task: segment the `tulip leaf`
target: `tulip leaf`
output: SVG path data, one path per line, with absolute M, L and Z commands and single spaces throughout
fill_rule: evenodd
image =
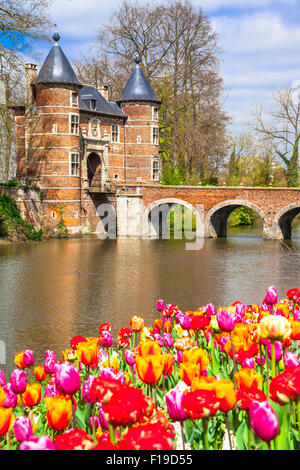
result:
M 272 406 L 277 416 L 279 423 L 280 428 L 280 432 L 275 440 L 276 450 L 291 450 L 291 447 L 289 439 L 289 407 L 286 405 L 282 406 L 277 403 L 272 402 Z
M 236 442 L 237 450 L 245 450 L 244 439 L 244 435 L 247 428 L 246 423 L 245 421 L 241 423 L 236 432 Z

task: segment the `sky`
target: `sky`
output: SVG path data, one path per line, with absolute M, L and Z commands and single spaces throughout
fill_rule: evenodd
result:
M 220 72 L 224 80 L 224 109 L 232 119 L 232 132 L 243 132 L 252 116 L 253 110 L 261 103 L 266 110 L 272 105 L 272 94 L 279 88 L 286 88 L 292 86 L 296 88 L 300 85 L 300 0 L 191 0 L 196 9 L 201 7 L 210 19 L 213 27 L 217 31 L 220 44 L 223 50 Z M 70 60 L 83 56 L 87 57 L 93 52 L 92 45 L 99 26 L 108 22 L 114 11 L 119 7 L 122 0 L 52 0 L 50 15 L 61 36 L 60 45 Z M 48 43 L 41 52 L 46 55 L 50 47 Z M 160 2 L 164 0 L 152 0 L 151 4 Z M 145 0 L 139 0 L 140 5 L 148 2 Z

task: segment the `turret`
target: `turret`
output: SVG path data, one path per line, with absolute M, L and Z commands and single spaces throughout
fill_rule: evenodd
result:
M 135 182 L 141 180 L 145 182 L 154 182 L 159 180 L 160 167 L 159 150 L 159 123 L 158 114 L 160 102 L 146 77 L 145 76 L 141 67 L 141 60 L 137 57 L 135 60 L 135 67 L 124 89 L 118 102 L 122 110 L 128 117 L 126 125 L 126 154 L 125 173 L 127 182 Z

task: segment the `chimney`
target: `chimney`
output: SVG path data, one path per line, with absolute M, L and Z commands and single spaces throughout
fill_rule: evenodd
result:
M 25 64 L 25 68 L 26 86 L 26 94 L 25 101 L 26 107 L 27 109 L 31 108 L 34 104 L 35 100 L 34 97 L 33 88 L 31 84 L 36 77 L 37 75 L 37 65 L 35 64 L 27 63 L 29 64 Z
M 108 101 L 108 86 L 106 85 L 99 85 L 97 88 L 98 92 L 103 96 L 106 101 Z

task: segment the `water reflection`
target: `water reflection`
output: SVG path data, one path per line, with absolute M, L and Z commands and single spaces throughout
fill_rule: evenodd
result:
M 97 335 L 99 323 L 110 320 L 117 330 L 119 326 L 128 326 L 130 317 L 135 314 L 142 315 L 150 325 L 156 316 L 155 307 L 156 299 L 162 298 L 169 302 L 176 303 L 183 309 L 194 309 L 213 301 L 217 306 L 226 305 L 238 299 L 246 303 L 261 302 L 267 287 L 272 284 L 276 285 L 282 298 L 288 288 L 300 285 L 299 265 L 300 257 L 300 237 L 287 242 L 275 241 L 264 241 L 258 232 L 230 228 L 227 239 L 206 240 L 203 249 L 199 251 L 185 251 L 185 240 L 134 240 L 130 239 L 101 241 L 93 237 L 79 239 L 46 241 L 41 243 L 0 247 L 0 294 L 1 308 L 0 312 L 1 326 L 0 340 L 5 341 L 7 349 L 7 364 L 4 370 L 9 372 L 13 366 L 13 355 L 24 348 L 34 349 L 37 362 L 42 362 L 45 349 L 53 349 L 58 353 L 69 346 L 69 339 L 75 335 Z

